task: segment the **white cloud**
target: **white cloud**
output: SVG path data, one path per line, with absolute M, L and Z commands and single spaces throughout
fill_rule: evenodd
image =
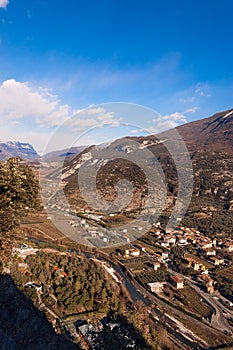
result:
M 9 3 L 9 0 L 0 0 L 0 8 L 6 8 Z
M 159 124 L 165 122 L 172 122 L 170 123 L 177 122 L 187 122 L 186 117 L 185 115 L 179 112 L 175 112 L 167 115 L 161 115 L 156 118 L 152 119 L 153 122 Z
M 36 89 L 30 86 L 30 84 L 26 82 L 19 82 L 14 79 L 10 79 L 3 82 L 0 86 L 0 116 L 10 122 L 16 122 L 23 118 L 30 118 L 36 121 L 37 124 L 44 127 L 51 127 L 59 125 L 71 116 L 72 112 L 68 105 L 62 105 L 56 95 L 53 95 L 49 89 L 41 88 Z
M 29 8 L 26 13 L 27 13 L 27 17 L 30 18 L 32 17 L 31 10 Z
M 68 121 L 68 124 L 73 127 L 74 127 L 76 131 L 84 131 L 88 129 L 89 128 L 101 128 L 106 125 L 110 126 L 115 127 L 119 126 L 120 124 L 121 119 L 115 117 L 115 113 L 106 111 L 103 107 L 92 107 L 87 109 L 81 110 L 77 110 L 72 119 Z
M 170 129 L 174 128 L 179 125 L 187 122 L 186 116 L 182 113 L 178 112 L 176 112 L 166 115 L 160 115 L 155 118 L 151 120 L 152 124 L 151 127 L 145 129 L 148 131 L 152 133 L 157 133 Z
M 100 107 L 90 106 L 89 108 L 81 110 L 75 110 L 66 104 L 62 104 L 56 95 L 49 89 L 42 87 L 36 88 L 27 82 L 19 82 L 14 79 L 10 79 L 3 82 L 0 86 L 0 126 L 1 128 L 0 139 L 26 140 L 36 146 L 37 150 L 43 150 L 43 145 L 47 143 L 54 133 L 53 127 L 58 127 L 62 135 L 59 139 L 58 147 L 63 149 L 63 144 L 67 146 L 71 139 L 72 135 L 79 135 L 91 129 L 98 129 L 108 125 L 111 128 L 119 126 L 121 119 L 116 117 L 114 112 L 110 111 L 106 111 L 104 107 Z M 96 141 L 92 138 L 91 143 Z

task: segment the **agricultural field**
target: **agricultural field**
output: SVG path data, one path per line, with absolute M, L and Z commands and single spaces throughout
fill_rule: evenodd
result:
M 51 221 L 46 218 L 42 216 L 29 216 L 31 217 L 22 218 L 20 227 L 26 236 L 40 239 L 44 239 L 50 241 L 59 241 L 63 238 L 65 237 L 53 224 Z
M 225 279 L 232 281 L 233 283 L 233 266 L 229 266 L 231 267 L 228 267 L 224 269 L 218 271 L 217 274 L 219 276 L 223 278 L 227 278 Z
M 183 289 L 176 290 L 173 288 L 168 284 L 165 286 L 164 293 L 165 297 L 169 299 L 169 301 L 173 303 L 173 305 L 180 308 L 180 307 L 190 313 L 194 314 L 196 317 L 201 318 L 210 319 L 212 314 L 212 311 L 210 307 L 204 302 L 200 296 L 194 289 L 187 285 L 185 285 Z

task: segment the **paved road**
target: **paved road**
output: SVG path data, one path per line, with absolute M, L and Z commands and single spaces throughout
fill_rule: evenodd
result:
M 211 326 L 223 332 L 228 332 L 233 335 L 232 330 L 232 328 L 227 321 L 223 314 L 223 313 L 217 304 L 214 298 L 205 292 L 201 290 L 198 286 L 186 279 L 186 281 L 190 286 L 192 288 L 198 293 L 200 294 L 203 299 L 207 301 L 214 311 L 214 314 L 212 315 L 211 322 Z
M 209 294 L 205 292 L 189 277 L 185 277 L 185 280 L 190 286 L 192 288 L 208 303 L 214 312 L 211 319 L 211 326 L 223 332 L 227 332 L 232 335 L 233 335 L 233 327 L 230 326 L 226 318 L 223 313 L 223 310 L 227 313 L 233 316 L 233 312 L 232 312 L 225 307 L 219 302 L 215 299 Z M 181 277 L 183 276 L 177 273 L 175 274 Z
M 185 277 L 181 274 L 177 273 L 170 269 L 168 269 L 169 272 L 178 276 L 181 278 L 184 278 L 186 283 L 198 293 L 209 305 L 212 308 L 213 312 L 210 325 L 215 328 L 222 332 L 226 332 L 230 335 L 233 335 L 233 327 L 230 326 L 227 320 L 222 311 L 224 307 L 222 304 L 215 299 L 209 294 L 205 292 L 189 277 Z M 229 311 L 231 311 L 226 308 L 224 309 L 229 312 Z

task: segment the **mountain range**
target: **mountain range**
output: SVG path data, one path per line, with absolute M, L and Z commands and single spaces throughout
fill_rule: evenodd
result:
M 187 213 L 184 219 L 184 223 L 198 228 L 210 235 L 221 231 L 232 232 L 233 226 L 233 123 L 233 108 L 216 114 L 210 117 L 202 119 L 179 126 L 176 129 L 182 137 L 188 149 L 192 162 L 194 177 L 194 185 L 192 199 Z M 72 197 L 72 203 L 80 209 L 85 209 L 86 205 L 80 196 L 77 186 L 76 176 L 80 167 L 88 157 L 93 146 L 74 147 L 71 149 L 52 152 L 41 158 L 30 144 L 10 141 L 5 143 L 0 143 L 0 159 L 4 160 L 15 155 L 28 160 L 37 159 L 45 163 L 65 160 L 61 176 L 66 183 L 66 191 L 68 196 Z M 119 178 L 126 178 L 134 183 L 137 190 L 132 204 L 136 206 L 146 194 L 145 186 L 145 179 L 139 168 L 132 164 L 127 164 L 122 159 L 105 164 L 101 167 L 97 181 L 97 187 L 107 190 L 104 195 L 108 192 L 108 199 L 115 195 L 115 185 Z M 178 182 L 177 171 L 174 160 L 166 147 L 166 143 L 158 142 L 163 136 L 162 132 L 158 138 L 155 134 L 145 137 L 132 137 L 126 138 L 136 141 L 153 152 L 159 161 L 165 176 L 168 196 L 170 205 L 165 216 L 170 214 L 176 198 L 178 189 Z M 60 176 L 61 172 L 53 169 L 52 178 Z M 129 145 L 125 144 L 124 148 L 127 152 Z M 144 187 L 140 193 L 140 187 Z
M 85 146 L 76 147 L 72 147 L 69 149 L 64 149 L 56 151 L 52 151 L 42 156 L 39 155 L 31 144 L 27 143 L 23 143 L 18 141 L 13 141 L 1 142 L 0 140 L 0 160 L 4 161 L 12 157 L 18 157 L 24 160 L 41 160 L 44 162 L 58 162 L 66 158 L 71 158 L 79 153 L 87 147 Z
M 233 134 L 233 109 L 230 109 L 213 115 L 213 116 L 188 123 L 181 125 L 176 128 L 184 140 L 189 151 L 195 151 L 199 148 L 208 151 L 221 151 L 229 154 L 233 154 L 233 144 L 232 140 Z M 88 146 L 71 147 L 70 149 L 66 149 L 50 152 L 41 157 L 37 153 L 33 146 L 28 143 L 24 143 L 16 141 L 0 142 L 0 160 L 5 160 L 11 157 L 20 157 L 26 160 L 29 159 L 38 159 L 40 158 L 44 161 L 54 161 L 75 156 L 82 152 Z M 148 140 L 155 140 L 156 138 L 154 134 L 146 137 L 133 138 L 141 142 Z

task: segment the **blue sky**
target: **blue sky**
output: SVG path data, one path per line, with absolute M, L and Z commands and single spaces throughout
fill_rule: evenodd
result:
M 214 1 L 204 0 L 166 0 L 162 1 L 152 0 L 139 1 L 135 0 L 101 0 L 97 1 L 85 0 L 50 1 L 40 0 L 0 0 L 0 105 L 1 141 L 11 139 L 31 142 L 40 153 L 43 149 L 45 144 L 59 125 L 82 109 L 89 106 L 112 102 L 128 102 L 138 104 L 157 111 L 164 117 L 167 127 L 208 116 L 218 111 L 233 108 L 233 50 L 232 46 L 233 28 L 232 24 L 233 4 L 231 0 Z M 105 122 L 99 125 L 105 133 L 103 125 L 115 126 L 116 122 L 129 123 L 148 128 L 149 133 L 157 130 L 150 115 L 129 114 L 125 119 L 99 108 L 96 115 L 89 110 L 86 114 L 82 112 L 78 119 L 81 125 L 85 125 L 80 131 L 85 131 L 89 127 L 98 127 L 101 113 Z M 95 142 L 103 141 L 96 135 L 101 133 L 100 128 L 90 139 Z M 83 138 L 84 144 L 90 140 Z

